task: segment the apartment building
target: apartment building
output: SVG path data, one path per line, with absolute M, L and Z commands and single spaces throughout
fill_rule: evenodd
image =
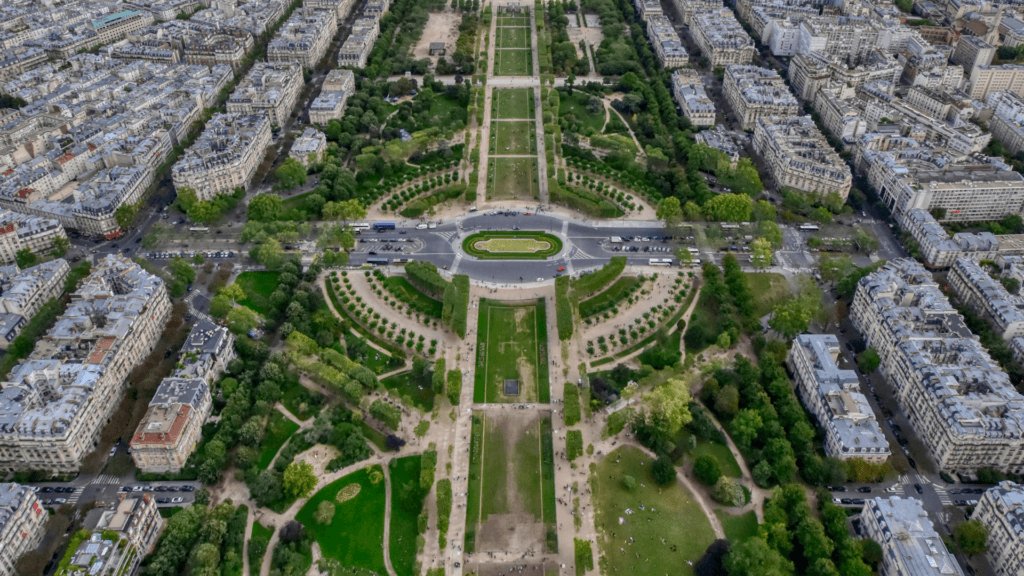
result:
M 293 61 L 261 62 L 254 63 L 247 74 L 238 84 L 228 99 L 226 105 L 228 114 L 267 114 L 272 125 L 281 126 L 290 115 L 304 84 L 302 65 Z
M 324 56 L 337 30 L 337 18 L 335 10 L 318 10 L 306 8 L 299 8 L 294 11 L 267 46 L 267 59 L 271 62 L 297 62 L 304 68 L 313 69 Z
M 51 218 L 46 218 L 17 213 L 6 210 L 0 210 L 0 262 L 7 264 L 14 262 L 18 251 L 27 250 L 36 255 L 48 255 L 54 250 L 55 244 L 59 239 L 67 240 L 66 232 L 58 220 Z
M 795 54 L 790 63 L 788 74 L 792 88 L 796 96 L 807 102 L 813 102 L 818 90 L 831 84 L 849 87 L 855 89 L 870 83 L 886 82 L 897 85 L 904 68 L 896 59 L 876 50 L 867 53 L 853 68 L 835 57 L 830 58 L 817 53 Z
M 681 17 L 682 23 L 688 26 L 692 24 L 694 14 L 707 11 L 714 11 L 723 8 L 723 4 L 722 0 L 674 0 L 674 4 Z
M 1007 376 L 991 358 L 923 266 L 912 259 L 897 259 L 859 281 L 849 316 L 868 346 L 877 350 L 881 360 L 880 370 L 892 386 L 897 404 L 928 451 L 937 468 L 948 472 L 972 474 L 979 468 L 991 468 L 1018 473 L 1024 469 L 1024 397 L 1014 389 Z
M 664 14 L 659 0 L 634 0 L 634 4 L 636 8 L 641 20 L 646 20 L 653 16 L 660 16 Z
M 841 354 L 841 348 L 835 334 L 802 334 L 797 337 L 788 355 L 787 362 L 804 405 L 817 419 L 825 434 L 824 448 L 826 455 L 843 460 L 859 459 L 873 463 L 884 463 L 891 454 L 889 445 L 864 394 L 860 391 L 857 373 L 853 370 L 840 369 L 836 364 Z
M 172 168 L 172 179 L 176 189 L 191 187 L 200 200 L 208 200 L 220 194 L 231 193 L 235 187 L 247 188 L 271 141 L 271 123 L 268 115 L 262 114 L 217 114 L 208 121 L 202 134 Z
M 7 376 L 0 391 L 0 465 L 9 470 L 46 470 L 69 472 L 77 470 L 83 458 L 96 447 L 102 427 L 118 404 L 129 373 L 152 352 L 161 334 L 171 307 L 163 281 L 124 257 L 108 254 L 71 296 L 71 302 L 52 328 L 38 341 L 32 353 Z
M 151 12 L 135 10 L 124 10 L 92 21 L 91 25 L 97 36 L 97 44 L 107 44 L 124 39 L 129 34 L 154 23 L 154 18 Z
M 691 69 L 680 69 L 673 72 L 672 79 L 672 91 L 674 98 L 682 110 L 689 122 L 695 126 L 711 126 L 715 125 L 716 110 L 713 102 L 708 96 L 698 73 Z
M 31 487 L 13 483 L 0 483 L 0 574 L 9 575 L 15 574 L 14 568 L 19 558 L 25 553 L 36 548 L 41 541 L 49 515 L 39 502 L 35 492 Z
M 309 111 L 310 122 L 324 126 L 332 119 L 342 119 L 348 98 L 354 91 L 354 75 L 351 70 L 343 69 L 335 69 L 328 73 L 322 86 L 320 93 L 310 106 Z
M 989 94 L 1008 91 L 1020 95 L 1024 95 L 1024 66 L 1013 64 L 1003 64 L 998 66 L 984 65 L 978 65 L 973 68 L 969 77 L 969 86 L 968 93 L 971 98 L 978 100 L 985 100 Z
M 1006 341 L 1016 337 L 1024 337 L 1024 298 L 1010 294 L 998 280 L 992 278 L 984 268 L 973 258 L 960 257 L 955 260 L 948 275 L 949 285 L 962 303 L 981 315 L 987 317 L 997 333 Z
M 303 7 L 305 8 L 318 10 L 333 11 L 338 22 L 342 22 L 348 15 L 355 4 L 355 0 L 303 0 Z
M 696 143 L 705 145 L 720 151 L 726 154 L 730 160 L 732 167 L 735 167 L 741 155 L 742 148 L 731 132 L 726 129 L 724 125 L 718 125 L 713 129 L 700 131 L 693 136 Z
M 970 233 L 956 233 L 951 237 L 929 212 L 916 208 L 902 213 L 898 219 L 903 229 L 907 231 L 918 245 L 927 265 L 934 268 L 948 268 L 959 258 L 967 257 L 981 260 L 994 259 L 999 253 L 999 239 L 990 232 Z
M 766 116 L 788 117 L 799 114 L 800 106 L 781 76 L 773 70 L 750 65 L 734 65 L 726 66 L 723 82 L 723 89 L 725 97 L 733 111 L 739 119 L 743 130 L 753 130 L 758 117 Z
M 867 501 L 861 514 L 863 533 L 882 547 L 883 557 L 879 573 L 885 576 L 964 576 L 956 558 L 947 550 L 941 536 L 936 531 L 921 501 L 913 498 L 903 498 L 893 496 L 889 498 L 876 497 Z
M 815 52 L 827 58 L 835 57 L 843 61 L 853 62 L 870 52 L 877 49 L 881 26 L 873 19 L 856 17 L 830 16 L 809 16 L 801 20 L 799 27 L 800 36 L 797 46 L 797 53 L 804 54 Z
M 732 11 L 726 8 L 722 8 L 711 11 L 701 12 L 694 15 L 691 27 L 691 34 L 694 41 L 705 56 L 709 59 L 711 67 L 724 66 L 731 64 L 748 64 L 752 61 L 755 50 L 753 41 L 735 18 Z
M 990 66 L 997 49 L 977 36 L 963 35 L 960 39 L 950 59 L 950 61 L 961 66 L 967 74 L 971 74 L 975 66 Z
M 1024 19 L 1005 15 L 1000 19 L 999 31 L 1002 35 L 1002 45 L 1009 47 L 1016 47 L 1024 44 Z
M 986 553 L 990 563 L 998 576 L 1008 576 L 1024 574 L 1024 487 L 1012 481 L 1003 481 L 989 489 L 981 497 L 971 518 L 977 520 L 988 528 L 989 534 L 986 544 L 988 549 Z
M 131 494 L 120 492 L 116 503 L 102 512 L 94 533 L 81 542 L 70 558 L 70 568 L 94 576 L 117 576 L 136 573 L 144 557 L 152 552 L 163 525 L 153 494 Z M 118 537 L 115 541 L 104 539 L 104 532 L 115 532 Z
M 359 68 L 365 67 L 370 53 L 379 35 L 379 18 L 365 15 L 356 20 L 353 24 L 349 35 L 340 49 L 338 55 L 338 65 Z
M 184 466 L 189 456 L 201 440 L 203 424 L 210 414 L 212 401 L 209 385 L 203 379 L 170 377 L 164 379 L 159 386 L 130 442 L 132 457 L 137 467 L 144 473 L 176 473 Z
M 297 160 L 305 166 L 309 166 L 312 162 L 319 161 L 327 147 L 326 135 L 322 132 L 311 127 L 307 127 L 300 136 L 294 140 L 289 156 Z
M 0 267 L 0 348 L 5 349 L 17 336 L 22 328 L 46 302 L 63 294 L 65 281 L 70 270 L 68 263 L 63 259 L 56 259 L 19 271 L 16 264 Z
M 254 47 L 254 41 L 253 36 L 243 30 L 229 30 L 222 32 L 206 32 L 190 35 L 183 39 L 182 44 L 183 59 L 187 64 L 208 66 L 227 65 L 236 73 L 241 69 L 244 58 Z
M 792 116 L 786 117 L 773 116 L 757 118 L 753 142 L 755 151 L 761 156 L 772 176 L 779 185 L 810 193 L 819 194 L 837 193 L 845 200 L 852 185 L 852 174 L 849 167 L 832 148 L 818 129 L 810 116 Z
M 647 34 L 650 42 L 663 67 L 668 68 L 675 68 L 683 66 L 688 63 L 688 55 L 679 38 L 671 21 L 665 16 L 659 14 L 651 16 L 647 19 Z
M 1012 92 L 1003 92 L 990 95 L 988 102 L 998 101 L 994 109 L 989 125 L 992 136 L 998 140 L 1014 155 L 1024 151 L 1024 99 L 1019 94 Z

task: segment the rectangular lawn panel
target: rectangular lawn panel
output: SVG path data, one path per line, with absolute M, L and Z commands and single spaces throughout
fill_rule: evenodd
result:
M 382 385 L 402 398 L 410 398 L 415 407 L 425 412 L 430 412 L 434 405 L 434 394 L 430 377 L 417 377 L 410 371 L 393 375 L 381 380 Z
M 483 475 L 482 456 L 484 425 L 483 416 L 479 414 L 474 414 L 471 420 L 471 432 L 470 455 L 468 478 L 468 489 L 466 510 L 465 537 L 465 552 L 470 553 L 474 552 L 477 522 L 480 516 L 481 502 L 482 498 L 481 489 Z
M 474 402 L 515 402 L 549 402 L 550 393 L 548 381 L 546 327 L 544 301 L 540 300 L 527 304 L 508 304 L 481 298 L 479 317 L 476 382 L 474 388 Z M 504 380 L 519 380 L 519 395 L 504 395 Z
M 406 278 L 398 276 L 393 276 L 385 279 L 383 283 L 394 295 L 404 302 L 408 303 L 414 310 L 428 315 L 434 318 L 440 318 L 442 310 L 442 303 L 439 301 L 428 296 L 411 284 Z
M 545 527 L 545 540 L 547 551 L 551 553 L 558 553 L 556 507 L 555 472 L 552 423 L 550 415 L 542 415 L 540 428 L 541 438 L 541 464 L 542 486 L 543 520 Z
M 495 75 L 500 76 L 527 76 L 532 74 L 532 51 L 527 49 L 504 49 L 496 51 L 495 62 Z
M 497 27 L 505 26 L 509 27 L 528 26 L 531 24 L 528 16 L 499 16 L 498 18 Z
M 263 441 L 260 457 L 257 466 L 261 469 L 265 469 L 269 467 L 272 462 L 275 455 L 288 439 L 293 434 L 299 429 L 299 425 L 294 422 L 277 410 L 274 410 L 269 419 Z
M 539 193 L 537 181 L 537 159 L 533 157 L 527 158 L 491 157 L 490 161 L 488 178 L 489 182 L 489 200 L 524 199 L 530 200 L 536 199 Z
M 606 574 L 652 574 L 693 575 L 693 567 L 686 562 L 698 560 L 715 538 L 711 524 L 698 505 L 694 496 L 678 483 L 668 487 L 659 487 L 648 475 L 655 460 L 634 447 L 621 447 L 604 458 L 591 476 L 599 556 L 604 564 Z M 633 476 L 637 485 L 633 492 L 626 490 L 622 483 L 625 475 Z M 643 570 L 635 570 L 636 565 L 643 565 Z
M 497 27 L 497 33 L 498 37 L 497 48 L 530 48 L 530 31 L 529 27 Z
M 390 528 L 389 533 L 391 562 L 397 576 L 419 576 L 415 569 L 416 557 L 416 539 L 419 534 L 417 518 L 422 510 L 426 492 L 420 488 L 421 457 L 416 455 L 390 461 L 389 467 L 390 481 L 392 486 Z
M 497 89 L 493 91 L 492 102 L 492 118 L 497 119 L 535 119 L 535 107 L 533 90 L 528 88 L 522 89 Z
M 378 464 L 368 469 L 362 469 L 330 483 L 312 496 L 296 515 L 296 519 L 310 531 L 319 544 L 324 557 L 337 559 L 343 566 L 361 568 L 380 574 L 386 574 L 383 555 L 383 543 L 385 500 L 385 487 L 382 470 Z M 334 502 L 336 509 L 332 522 L 328 525 L 318 524 L 313 517 L 319 504 L 324 501 Z M 350 485 L 359 485 L 359 492 L 353 497 L 343 502 L 336 501 L 338 493 Z M 397 511 L 393 507 L 392 515 Z
M 270 302 L 270 295 L 277 289 L 280 272 L 256 271 L 241 272 L 235 282 L 243 289 L 247 297 L 239 302 L 262 315 L 266 315 L 274 309 Z
M 510 121 L 492 122 L 491 143 L 491 155 L 528 155 L 536 152 L 535 122 L 531 121 L 514 122 Z

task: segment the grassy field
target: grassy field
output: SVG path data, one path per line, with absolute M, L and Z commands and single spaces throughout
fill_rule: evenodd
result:
M 532 89 L 499 89 L 494 91 L 492 101 L 492 119 L 535 119 L 535 109 Z
M 491 134 L 491 154 L 502 155 L 527 155 L 536 152 L 536 143 L 534 121 L 503 121 L 492 123 L 494 129 Z
M 537 181 L 537 158 L 524 158 L 492 157 L 489 161 L 489 189 L 488 198 L 492 200 L 515 199 L 536 199 L 539 193 Z
M 263 315 L 268 314 L 272 309 L 269 298 L 277 288 L 280 272 L 256 271 L 241 272 L 235 281 L 244 291 L 247 298 L 238 302 Z
M 269 541 L 273 534 L 275 528 L 269 527 L 271 528 L 266 527 L 259 522 L 254 520 L 252 530 L 252 537 L 263 536 Z
M 535 231 L 504 231 L 496 231 L 478 232 L 470 235 L 463 240 L 463 249 L 470 255 L 479 259 L 496 259 L 517 260 L 521 259 L 536 260 L 542 260 L 555 255 L 561 251 L 563 246 L 561 240 L 557 237 L 547 233 Z
M 774 305 L 792 294 L 785 277 L 777 273 L 747 273 L 747 279 L 749 288 L 755 299 L 756 316 L 759 318 L 771 312 Z
M 659 487 L 648 475 L 654 460 L 636 448 L 622 446 L 604 458 L 591 476 L 600 563 L 602 574 L 654 574 L 693 575 L 692 567 L 685 561 L 697 561 L 715 538 L 710 523 L 691 494 L 678 483 L 666 488 Z M 626 491 L 621 480 L 626 475 L 634 476 L 639 486 L 632 492 Z M 626 514 L 627 507 L 634 513 Z
M 476 244 L 475 248 L 492 252 L 535 252 L 551 248 L 551 243 L 528 238 L 502 238 L 496 239 L 485 240 Z
M 421 456 L 416 455 L 392 460 L 389 465 L 389 473 L 392 486 L 390 528 L 389 534 L 391 563 L 398 576 L 418 576 L 415 568 L 416 554 L 416 539 L 418 535 L 417 519 L 423 507 L 425 492 L 419 486 L 421 466 Z
M 550 397 L 547 357 L 546 322 L 543 300 L 527 304 L 508 304 L 481 298 L 479 315 L 478 334 L 477 367 L 474 385 L 474 402 L 548 402 Z M 519 394 L 505 396 L 503 387 L 505 379 L 518 379 L 520 384 Z
M 526 412 L 514 412 L 489 415 L 479 412 L 473 416 L 467 519 L 466 551 L 475 549 L 478 543 L 486 545 L 507 537 L 503 522 L 518 515 L 518 525 L 531 524 L 521 516 L 531 516 L 537 524 L 533 526 L 535 538 L 546 541 L 548 551 L 557 551 L 555 508 L 554 463 L 551 420 L 549 416 Z M 501 518 L 488 520 L 493 515 Z
M 313 408 L 308 401 L 312 393 L 300 384 L 297 378 L 281 383 L 282 393 L 281 404 L 292 414 L 301 421 L 307 420 L 315 415 Z
M 417 377 L 411 371 L 400 373 L 381 380 L 381 384 L 386 388 L 402 397 L 410 397 L 414 405 L 421 410 L 428 412 L 432 410 L 434 405 L 434 394 L 430 377 Z
M 420 311 L 434 318 L 440 318 L 442 311 L 442 302 L 429 297 L 414 286 L 404 277 L 393 276 L 385 279 L 383 283 L 397 297 L 403 301 L 411 304 L 414 310 Z
M 261 469 L 265 469 L 270 466 L 277 452 L 291 436 L 299 429 L 299 425 L 286 417 L 281 412 L 274 410 L 270 417 L 264 437 L 260 457 L 256 465 Z
M 343 566 L 361 568 L 381 574 L 386 574 L 383 556 L 383 542 L 385 499 L 385 484 L 380 466 L 376 465 L 369 469 L 363 469 L 336 480 L 313 495 L 297 514 L 296 519 L 310 531 L 319 543 L 324 556 L 337 559 Z M 312 516 L 322 501 L 330 501 L 336 504 L 336 511 L 331 523 L 325 526 L 317 523 Z M 355 497 L 341 503 L 337 502 L 336 496 L 340 490 L 351 484 L 358 484 L 361 490 Z M 373 484 L 370 469 L 375 469 L 380 476 L 379 482 Z
M 605 116 L 606 112 L 603 108 L 597 113 L 592 112 L 587 109 L 587 103 L 592 96 L 587 93 L 579 91 L 575 91 L 570 97 L 562 93 L 559 109 L 559 115 L 563 118 L 571 114 L 579 126 L 581 133 L 587 133 L 588 129 L 592 129 L 595 133 L 600 134 L 605 124 Z
M 528 26 L 520 27 L 506 27 L 497 27 L 497 48 L 531 48 L 530 34 L 530 29 Z
M 635 277 L 622 277 L 617 280 L 606 290 L 589 299 L 580 302 L 579 307 L 580 316 L 584 318 L 603 311 L 610 309 L 609 306 L 613 307 L 618 305 L 618 302 L 623 299 L 628 291 L 640 281 Z
M 504 26 L 529 26 L 530 20 L 528 16 L 498 16 L 497 26 L 501 27 Z
M 496 50 L 495 63 L 495 75 L 500 76 L 527 76 L 532 74 L 532 54 L 531 50 L 514 49 Z
M 724 510 L 716 509 L 715 512 L 721 523 L 727 538 L 731 543 L 734 546 L 756 535 L 758 526 L 756 514 L 753 510 L 741 515 L 734 515 Z

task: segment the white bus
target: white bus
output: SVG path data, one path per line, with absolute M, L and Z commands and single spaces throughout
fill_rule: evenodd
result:
M 355 230 L 367 230 L 371 227 L 369 223 L 353 223 L 349 225 Z
M 189 230 L 192 232 L 208 232 L 210 228 L 206 227 L 191 227 Z
M 649 265 L 654 266 L 669 266 L 673 263 L 673 259 L 669 258 L 650 258 L 649 261 Z
M 692 255 L 696 255 L 699 254 L 699 249 L 695 247 L 687 247 L 687 249 Z
M 817 231 L 819 230 L 819 226 L 814 224 L 803 224 L 799 226 L 799 230 L 806 231 Z
M 723 230 L 739 229 L 741 225 L 737 224 L 732 224 L 724 223 L 720 225 Z

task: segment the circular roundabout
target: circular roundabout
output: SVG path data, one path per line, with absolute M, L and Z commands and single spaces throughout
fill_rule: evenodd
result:
M 464 251 L 470 256 L 483 260 L 543 260 L 558 254 L 562 249 L 563 245 L 561 240 L 553 234 L 537 231 L 487 231 L 474 233 L 464 239 L 462 245 Z

